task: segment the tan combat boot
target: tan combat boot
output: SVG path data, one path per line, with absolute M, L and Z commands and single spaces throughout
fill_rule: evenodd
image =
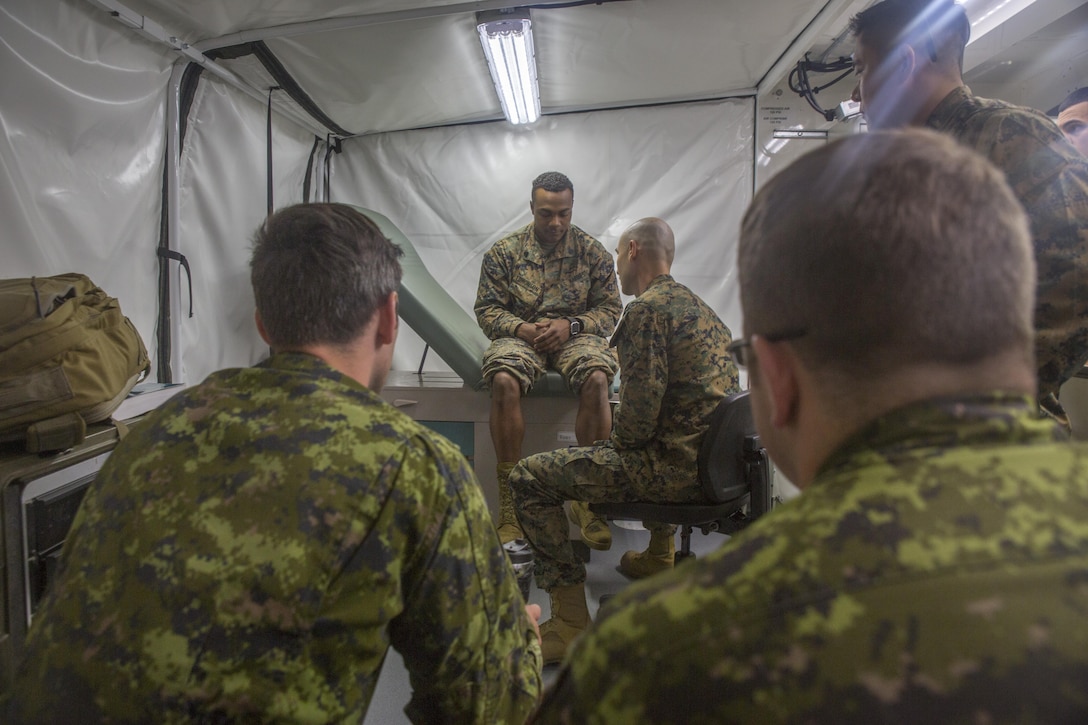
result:
M 576 585 L 557 587 L 549 592 L 551 603 L 551 618 L 540 626 L 542 645 L 543 663 L 547 665 L 561 662 L 570 644 L 589 627 L 590 621 L 587 605 L 584 584 L 580 583 Z
M 573 524 L 580 526 L 581 540 L 592 549 L 604 551 L 610 549 L 612 542 L 612 535 L 608 524 L 602 519 L 590 510 L 586 502 L 578 501 L 571 501 L 568 516 Z
M 646 552 L 627 551 L 622 557 L 620 564 L 620 571 L 627 576 L 635 579 L 648 577 L 656 573 L 670 569 L 674 566 L 675 546 L 674 535 L 657 529 L 652 529 L 650 542 Z
M 501 544 L 505 544 L 515 540 L 524 539 L 525 537 L 516 514 L 511 490 L 508 481 L 510 472 L 515 465 L 511 463 L 499 463 L 497 467 L 497 475 L 500 501 L 499 522 L 497 528 Z

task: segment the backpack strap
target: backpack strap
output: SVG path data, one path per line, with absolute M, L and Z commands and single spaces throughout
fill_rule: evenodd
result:
M 30 424 L 26 432 L 26 447 L 29 452 L 40 452 L 60 450 L 65 450 L 83 441 L 86 435 L 86 425 L 82 417 L 74 412 Z

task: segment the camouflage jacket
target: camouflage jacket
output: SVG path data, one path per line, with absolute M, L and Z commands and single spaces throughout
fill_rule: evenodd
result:
M 698 490 L 697 454 L 711 414 L 723 397 L 739 390 L 737 367 L 726 349 L 732 339 L 729 330 L 710 307 L 693 292 L 666 274 L 654 278 L 646 290 L 628 304 L 612 340 L 620 359 L 620 404 L 615 414 L 611 443 L 620 454 L 627 474 L 640 481 L 654 481 L 662 487 L 663 498 L 676 498 L 667 492 Z
M 403 656 L 414 690 L 407 712 L 415 722 L 520 723 L 535 704 L 540 686 L 539 647 L 474 475 L 452 443 L 409 419 L 358 383 L 308 355 L 283 353 L 253 368 L 221 371 L 176 396 L 134 428 L 104 465 L 82 504 L 64 551 L 60 575 L 32 625 L 7 722 L 319 722 L 362 721 L 390 644 Z
M 965 86 L 952 91 L 936 108 L 927 121 L 927 126 L 955 137 L 962 144 L 980 153 L 1001 169 L 1030 218 L 1037 269 L 1038 283 L 1035 315 L 1037 364 L 1041 397 L 1051 393 L 1057 395 L 1060 385 L 1071 377 L 1088 361 L 1088 161 L 1066 141 L 1054 122 L 1036 110 L 973 96 Z
M 592 631 L 576 644 L 537 716 L 537 722 L 829 723 L 1088 722 L 1088 446 L 1068 443 L 1053 422 L 1036 419 L 1032 399 L 995 396 L 914 404 L 873 422 L 834 453 L 801 496 L 774 510 L 710 555 L 631 587 L 608 604 Z
M 621 310 L 613 259 L 601 243 L 574 225 L 570 226 L 564 241 L 545 256 L 533 233 L 533 224 L 529 225 L 498 241 L 484 256 L 475 306 L 475 311 L 480 327 L 489 338 L 513 337 L 518 324 L 550 318 L 578 317 L 582 321 L 585 333 L 606 337 L 612 334 Z

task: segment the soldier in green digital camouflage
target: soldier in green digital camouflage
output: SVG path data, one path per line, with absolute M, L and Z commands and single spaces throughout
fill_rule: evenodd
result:
M 31 629 L 6 722 L 361 722 L 390 644 L 403 656 L 414 691 L 406 712 L 414 722 L 521 723 L 536 702 L 540 683 L 539 643 L 534 629 L 538 608 L 528 614 L 471 469 L 453 445 L 379 399 L 396 340 L 400 252 L 367 217 L 345 205 L 317 204 L 289 207 L 268 218 L 256 235 L 251 267 L 259 330 L 274 354 L 253 368 L 223 370 L 177 395 L 131 429 L 90 487 L 67 541 L 59 574 Z
M 617 265 L 622 292 L 637 296 L 627 307 L 611 342 L 617 348 L 621 367 L 620 401 L 610 439 L 594 445 L 538 454 L 523 459 L 512 471 L 510 481 L 522 526 L 536 556 L 535 573 L 538 585 L 550 593 L 552 617 L 541 626 L 544 664 L 560 661 L 570 642 L 590 623 L 584 591 L 585 564 L 572 552 L 562 506 L 564 501 L 683 503 L 704 500 L 698 477 L 697 454 L 711 414 L 723 397 L 739 390 L 737 370 L 727 351 L 731 333 L 709 306 L 669 274 L 675 248 L 672 229 L 661 219 L 647 217 L 622 232 L 617 247 Z M 621 562 L 622 570 L 639 578 L 673 567 L 675 527 L 650 523 L 651 541 L 646 552 L 627 551 Z
M 762 440 L 779 468 L 803 493 L 764 516 L 712 554 L 627 589 L 607 604 L 593 629 L 576 643 L 534 720 L 539 723 L 681 722 L 686 723 L 1070 723 L 1088 720 L 1088 446 L 1068 442 L 1056 422 L 1036 416 L 1032 321 L 1034 270 L 1028 222 L 998 169 L 945 136 L 918 129 L 857 135 L 810 153 L 772 179 L 755 198 L 742 224 L 738 258 L 745 336 L 731 347 L 748 370 L 754 419 Z
M 580 399 L 574 433 L 580 446 L 608 438 L 611 427 L 610 387 L 618 366 L 608 344 L 621 310 L 612 257 L 598 241 L 571 223 L 574 187 L 568 177 L 558 172 L 545 172 L 533 180 L 530 205 L 533 222 L 499 241 L 484 255 L 474 310 L 481 328 L 492 342 L 483 357 L 482 376 L 489 382 L 492 398 L 489 427 L 496 454 L 500 509 L 499 533 L 501 541 L 524 544 L 507 481 L 511 469 L 521 457 L 524 434 L 521 399 L 550 368 L 557 370 Z M 607 525 L 580 505 L 571 508 L 587 544 L 600 550 L 611 547 L 611 535 Z
M 1062 135 L 1055 123 L 1039 111 L 972 95 L 962 79 L 964 49 L 970 37 L 970 26 L 963 7 L 952 0 L 884 0 L 858 14 L 850 23 L 856 38 L 855 69 L 860 80 L 855 92 L 870 128 L 925 126 L 949 135 L 960 143 L 982 154 L 1003 171 L 1014 193 L 1027 212 L 1032 230 L 1038 278 L 1035 317 L 1039 402 L 1045 412 L 1070 427 L 1057 397 L 1061 385 L 1083 367 L 1088 357 L 1088 162 Z

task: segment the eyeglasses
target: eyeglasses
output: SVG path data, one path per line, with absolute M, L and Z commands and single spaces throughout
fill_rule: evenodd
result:
M 753 336 L 737 339 L 728 345 L 726 349 L 739 367 L 746 368 L 749 364 L 749 353 L 748 351 L 751 347 L 751 340 Z M 762 338 L 773 343 L 791 340 L 799 338 L 806 334 L 806 330 L 801 328 L 779 333 L 761 335 Z
M 924 20 L 925 28 L 925 42 L 927 51 L 931 62 L 935 64 L 938 63 L 938 56 L 930 21 L 928 20 Z

